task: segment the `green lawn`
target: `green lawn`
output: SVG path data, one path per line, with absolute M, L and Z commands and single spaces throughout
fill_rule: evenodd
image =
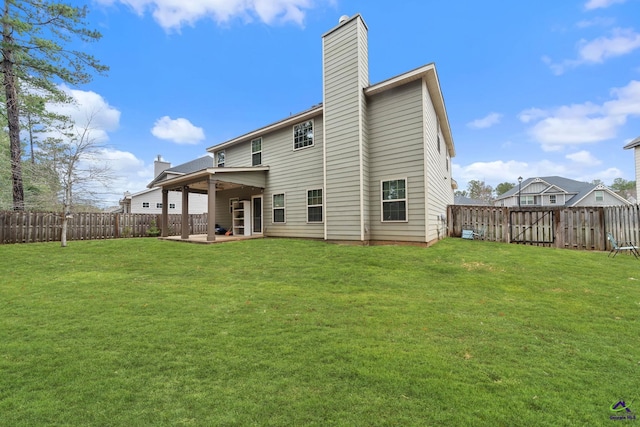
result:
M 608 254 L 447 239 L 429 248 L 396 246 L 374 247 L 344 246 L 304 240 L 266 239 L 211 245 L 183 244 L 146 238 L 103 241 L 70 242 L 67 248 L 52 244 L 0 245 L 0 426 L 264 426 L 337 426 L 420 425 L 501 426 L 626 425 L 629 421 L 613 421 L 610 406 L 623 399 L 640 418 L 640 262 L 627 254 L 607 259 Z

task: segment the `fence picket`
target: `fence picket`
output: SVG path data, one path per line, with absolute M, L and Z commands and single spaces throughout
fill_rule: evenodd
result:
M 609 245 L 605 234 L 610 231 L 619 241 L 640 243 L 640 205 L 600 207 L 574 207 L 562 208 L 540 207 L 521 209 L 516 208 L 485 206 L 449 205 L 448 210 L 448 236 L 460 237 L 464 228 L 476 229 L 486 226 L 486 239 L 498 242 L 515 242 L 533 245 L 584 250 L 609 250 Z M 549 215 L 544 216 L 544 212 L 553 212 Z

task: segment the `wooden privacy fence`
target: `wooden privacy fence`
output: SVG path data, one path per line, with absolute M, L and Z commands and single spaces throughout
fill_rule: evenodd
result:
M 74 213 L 68 220 L 67 240 L 83 240 L 104 239 L 147 236 L 153 221 L 159 229 L 161 222 L 161 214 L 87 213 Z M 59 241 L 62 227 L 62 217 L 60 213 L 44 212 L 32 212 L 0 211 L 0 244 Z M 189 216 L 190 234 L 205 234 L 207 230 L 207 214 L 193 214 Z M 178 214 L 169 215 L 168 235 L 180 235 L 182 215 Z
M 460 237 L 464 229 L 483 230 L 487 240 L 510 243 L 516 243 L 551 247 L 588 250 L 609 250 L 610 246 L 605 233 L 610 232 L 618 241 L 640 243 L 640 205 L 603 207 L 564 207 L 560 208 L 540 207 L 517 208 L 467 205 L 449 205 L 448 210 L 448 236 Z

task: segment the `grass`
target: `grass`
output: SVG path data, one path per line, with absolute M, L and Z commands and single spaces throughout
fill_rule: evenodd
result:
M 265 239 L 206 246 L 145 239 L 73 242 L 65 249 L 55 243 L 0 246 L 0 426 L 210 426 L 373 426 L 392 425 L 557 426 L 621 424 L 610 419 L 610 405 L 620 400 L 637 401 L 640 369 L 640 261 L 624 254 L 610 260 L 607 254 L 448 239 L 429 248 L 341 246 L 306 240 Z

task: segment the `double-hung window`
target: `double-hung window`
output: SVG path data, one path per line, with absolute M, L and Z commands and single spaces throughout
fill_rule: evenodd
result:
M 175 209 L 175 203 L 170 203 L 169 206 L 170 209 Z
M 217 167 L 224 167 L 225 165 L 225 152 L 223 151 L 216 153 L 217 163 L 216 161 Z
M 549 203 L 551 204 L 555 204 L 557 203 L 557 199 L 556 195 L 550 195 L 549 198 Z
M 286 223 L 285 204 L 285 196 L 284 192 L 279 194 L 273 194 L 273 223 Z
M 390 221 L 407 221 L 407 198 L 406 179 L 394 179 L 396 180 L 381 181 L 382 220 L 383 222 Z
M 524 196 L 520 196 L 520 204 L 523 205 L 535 205 L 536 201 L 536 199 L 535 201 L 536 196 L 531 195 L 528 195 Z
M 150 206 L 149 202 L 143 202 L 142 205 L 143 208 L 149 208 Z
M 293 148 L 295 150 L 314 145 L 313 122 L 314 121 L 310 120 L 299 124 L 294 125 L 294 144 Z
M 307 190 L 307 222 L 323 222 L 323 193 L 322 189 L 316 189 L 312 190 Z
M 262 156 L 261 158 L 262 150 L 261 146 L 262 144 L 262 138 L 256 138 L 251 141 L 252 157 L 252 166 L 257 166 L 262 164 Z
M 162 207 L 162 203 L 156 203 L 156 208 L 161 209 Z

